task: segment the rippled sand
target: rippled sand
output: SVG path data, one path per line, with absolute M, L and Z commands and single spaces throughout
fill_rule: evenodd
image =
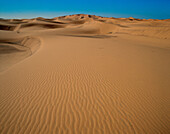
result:
M 49 19 L 40 18 L 17 20 L 0 20 L 0 119 L 0 133 L 3 134 L 121 134 L 166 134 L 170 133 L 169 107 L 170 67 L 170 20 L 140 20 L 132 18 L 122 18 L 118 19 L 112 18 L 104 18 L 96 16 L 86 15 L 73 15 Z

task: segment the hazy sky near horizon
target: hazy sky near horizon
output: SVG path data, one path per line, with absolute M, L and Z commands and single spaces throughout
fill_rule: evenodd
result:
M 144 18 L 149 19 L 147 18 L 160 19 L 166 19 L 170 18 L 170 0 L 0 0 L 1 5 L 0 10 L 0 17 L 3 18 L 26 18 L 41 17 L 45 17 L 50 18 L 59 16 L 63 15 L 76 14 L 82 13 L 87 14 L 92 14 L 104 16 L 109 17 L 129 17 L 131 16 L 137 18 Z

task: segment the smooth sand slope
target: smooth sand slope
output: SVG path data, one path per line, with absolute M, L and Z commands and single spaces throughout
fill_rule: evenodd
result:
M 170 20 L 143 20 L 131 18 L 106 18 L 90 15 L 73 15 L 71 16 L 64 16 L 51 19 L 37 18 L 33 19 L 13 20 L 0 20 L 0 119 L 0 133 L 3 134 L 146 134 L 170 134 L 170 128 L 169 108 L 170 68 Z

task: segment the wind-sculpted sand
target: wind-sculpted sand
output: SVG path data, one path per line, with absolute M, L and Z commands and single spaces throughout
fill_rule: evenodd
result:
M 0 72 L 1 72 L 7 69 L 14 64 L 15 64 L 20 61 L 34 54 L 40 46 L 40 39 L 33 37 L 31 37 L 27 36 L 23 38 L 11 39 L 7 37 L 6 39 L 1 39 L 0 42 L 0 64 L 1 64 L 0 68 Z
M 170 134 L 169 106 L 170 54 L 170 20 L 145 20 L 130 18 L 106 18 L 90 15 L 72 15 L 70 16 L 64 16 L 51 19 L 40 18 L 17 20 L 0 20 L 0 119 L 0 133 L 3 134 L 146 134 Z

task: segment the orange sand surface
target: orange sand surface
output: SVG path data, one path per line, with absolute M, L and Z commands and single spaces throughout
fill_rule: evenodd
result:
M 10 20 L 0 19 L 0 134 L 146 134 L 170 134 L 170 128 L 169 108 L 170 86 L 170 20 L 144 20 L 132 18 L 107 18 L 91 15 L 78 14 L 80 15 L 74 15 L 58 17 L 51 19 L 40 18 L 28 19 L 12 19 Z

